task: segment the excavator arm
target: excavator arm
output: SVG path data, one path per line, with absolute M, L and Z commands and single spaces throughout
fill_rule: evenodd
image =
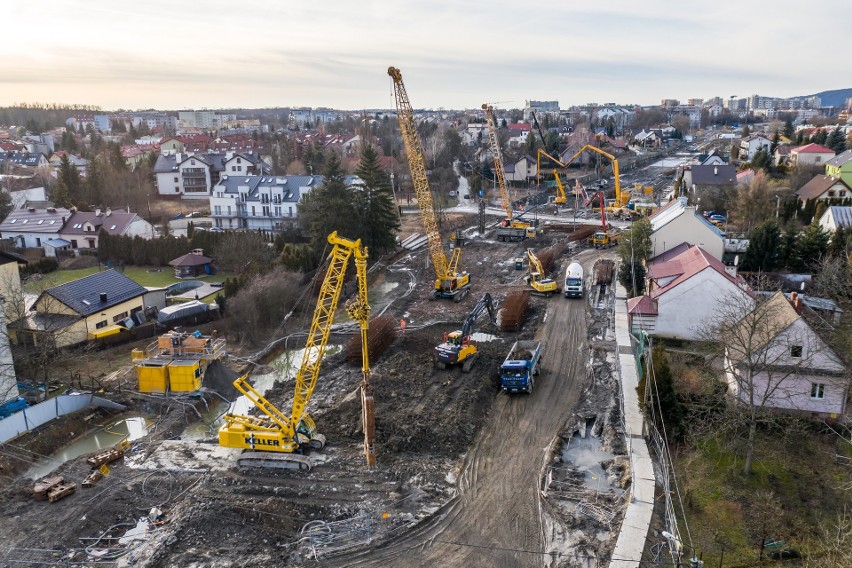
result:
M 469 314 L 464 322 L 462 330 L 462 337 L 467 338 L 472 332 L 475 323 L 482 314 L 483 312 L 487 311 L 492 322 L 496 322 L 496 315 L 495 313 L 491 295 L 489 293 L 485 293 Z
M 530 247 L 527 251 L 531 273 L 537 273 L 543 277 L 543 268 L 540 261 L 533 251 Z

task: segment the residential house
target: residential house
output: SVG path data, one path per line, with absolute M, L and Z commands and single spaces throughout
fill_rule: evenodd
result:
M 698 158 L 698 165 L 710 166 L 711 165 L 728 165 L 728 158 L 721 156 L 714 151 L 709 154 L 705 155 L 700 155 Z
M 746 161 L 751 161 L 759 149 L 764 148 L 767 153 L 769 153 L 772 143 L 771 139 L 759 134 L 755 134 L 742 139 L 740 142 L 740 159 Z
M 752 293 L 743 279 L 730 273 L 722 262 L 699 246 L 682 243 L 671 250 L 656 257 L 649 261 L 646 275 L 648 282 L 648 294 L 628 299 L 628 314 L 632 330 L 642 329 L 652 336 L 689 340 L 699 340 L 705 337 L 720 306 L 730 301 L 733 296 L 744 302 L 752 302 Z
M 107 209 L 103 211 L 99 208 L 92 212 L 73 211 L 59 235 L 60 239 L 66 240 L 72 249 L 97 249 L 99 232 L 103 230 L 111 235 L 138 236 L 144 239 L 154 239 L 154 227 L 147 221 L 141 218 L 138 214 L 120 210 Z
M 852 207 L 848 206 L 829 206 L 825 211 L 818 221 L 819 225 L 829 232 L 833 234 L 838 228 L 843 227 L 846 232 L 852 227 Z
M 779 144 L 776 148 L 773 158 L 776 166 L 790 163 L 790 156 L 792 151 L 794 147 L 790 145 L 784 144 Z
M 841 179 L 824 175 L 817 175 L 795 192 L 802 207 L 809 200 L 823 201 L 832 202 L 832 200 L 840 200 L 852 197 L 852 191 L 849 186 Z
M 794 167 L 799 166 L 820 166 L 828 162 L 835 157 L 835 152 L 819 144 L 811 143 L 800 147 L 793 148 L 790 152 L 790 165 Z
M 24 312 L 24 302 L 19 268 L 27 264 L 27 259 L 12 252 L 0 250 L 0 303 L 2 307 L 4 322 L 8 323 L 22 316 Z M 0 351 L 2 351 L 2 339 L 0 339 Z
M 220 152 L 209 151 L 205 153 L 190 153 L 160 154 L 154 168 L 159 195 L 173 197 L 178 196 L 185 199 L 209 199 L 212 187 L 219 181 L 221 174 L 238 175 L 256 175 L 269 172 L 270 168 L 257 154 L 250 153 Z
M 504 164 L 504 176 L 507 181 L 515 181 L 524 182 L 536 177 L 537 173 L 537 164 L 536 159 L 529 155 L 525 155 L 513 164 Z
M 180 278 L 194 278 L 201 276 L 215 274 L 216 270 L 213 258 L 203 256 L 203 249 L 194 249 L 194 250 L 167 263 L 174 268 L 175 277 Z
M 750 169 L 745 170 L 741 171 L 736 174 L 736 185 L 749 185 L 754 178 L 755 174 L 754 170 Z
M 275 233 L 298 224 L 298 203 L 302 196 L 323 183 L 323 176 L 259 176 L 255 175 L 243 176 L 224 175 L 214 188 L 210 200 L 210 210 L 216 227 L 223 229 L 240 229 L 261 230 Z M 348 185 L 354 185 L 361 182 L 356 176 L 346 176 L 343 181 Z
M 147 290 L 121 272 L 112 269 L 92 274 L 80 279 L 47 289 L 38 296 L 29 314 L 9 324 L 9 332 L 15 343 L 26 345 L 44 345 L 45 340 L 50 345 L 58 348 L 81 343 L 101 329 L 122 321 L 145 308 L 143 299 Z
M 54 177 L 57 175 L 62 162 L 62 158 L 67 156 L 70 165 L 76 168 L 81 177 L 85 177 L 86 175 L 88 164 L 88 160 L 76 155 L 68 153 L 64 151 L 57 151 L 49 158 L 49 163 L 53 170 Z
M 826 167 L 825 174 L 828 176 L 842 179 L 847 186 L 852 187 L 852 149 L 849 149 L 826 162 Z
M 507 142 L 508 145 L 514 147 L 519 147 L 524 145 L 527 143 L 527 139 L 530 134 L 531 130 L 530 124 L 522 123 L 508 124 L 509 136 Z
M 844 415 L 849 391 L 845 364 L 817 334 L 800 315 L 801 308 L 795 294 L 789 301 L 782 292 L 778 292 L 769 299 L 758 305 L 743 318 L 732 338 L 726 340 L 725 368 L 729 392 L 735 400 L 746 403 L 751 399 L 763 408 L 809 415 L 822 418 L 836 418 Z
M 72 213 L 66 208 L 53 208 L 37 209 L 32 207 L 25 209 L 14 209 L 0 224 L 0 238 L 13 240 L 16 247 L 25 248 L 41 248 L 46 241 L 58 238 L 68 217 Z
M 692 165 L 685 170 L 683 181 L 686 191 L 691 192 L 695 198 L 695 202 L 700 204 L 700 210 L 718 210 L 724 208 L 726 201 L 726 193 L 734 189 L 736 182 L 736 168 L 731 165 Z
M 698 212 L 697 207 L 688 205 L 686 197 L 680 197 L 670 202 L 649 218 L 652 228 L 651 241 L 652 249 L 651 254 L 652 258 L 670 251 L 683 243 L 700 246 L 706 253 L 721 261 L 724 253 L 724 242 L 720 230 L 709 222 Z
M 645 130 L 643 129 L 633 135 L 634 144 L 646 148 L 658 148 L 662 146 L 663 138 L 661 131 L 657 130 Z

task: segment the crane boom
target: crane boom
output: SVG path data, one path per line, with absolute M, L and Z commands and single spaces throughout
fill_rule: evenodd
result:
M 619 166 L 617 158 L 613 155 L 595 146 L 587 144 L 581 148 L 568 160 L 564 163 L 542 150 L 539 150 L 537 154 L 537 164 L 540 168 L 541 156 L 544 155 L 562 168 L 566 168 L 584 152 L 590 150 L 604 156 L 612 162 L 616 201 L 618 207 L 626 207 L 630 196 L 628 192 L 622 192 L 621 188 Z
M 492 322 L 496 322 L 496 317 L 494 310 L 493 302 L 490 293 L 485 293 L 483 296 L 471 311 L 465 320 L 462 329 L 462 336 L 465 338 L 469 336 L 477 319 L 487 310 L 487 311 Z
M 486 119 L 495 172 L 501 192 L 502 206 L 506 213 L 506 217 L 511 223 L 513 213 L 504 174 L 501 152 L 499 142 L 497 135 L 493 111 L 493 107 L 486 104 L 482 104 L 482 108 L 485 112 Z
M 454 247 L 452 255 L 449 261 L 444 251 L 435 213 L 420 140 L 416 130 L 413 110 L 399 69 L 391 66 L 387 71 L 393 82 L 398 120 L 416 196 L 428 242 L 429 251 L 436 274 L 435 289 L 433 296 L 453 299 L 458 302 L 468 293 L 471 277 L 466 272 L 458 273 L 462 248 Z
M 296 453 L 306 446 L 321 448 L 326 440 L 317 431 L 313 420 L 305 411 L 315 389 L 350 259 L 354 256 L 358 281 L 358 295 L 346 303 L 347 312 L 360 323 L 363 343 L 366 349 L 366 334 L 370 310 L 367 300 L 366 266 L 367 250 L 362 247 L 360 239 L 353 241 L 339 236 L 334 232 L 327 237 L 333 247 L 329 257 L 329 264 L 319 294 L 301 363 L 295 378 L 295 386 L 291 415 L 287 416 L 266 399 L 248 383 L 246 374 L 234 381 L 234 386 L 262 411 L 267 418 L 229 414 L 224 415 L 225 424 L 219 430 L 219 442 L 222 446 L 249 449 L 257 449 L 271 452 Z M 296 466 L 306 469 L 311 465 L 301 456 L 289 456 L 290 465 L 277 467 L 291 467 Z M 365 374 L 369 372 L 369 365 L 365 357 L 363 367 Z

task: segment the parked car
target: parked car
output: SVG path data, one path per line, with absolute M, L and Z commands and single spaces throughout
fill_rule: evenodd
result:
M 727 218 L 723 215 L 719 214 L 712 214 L 709 218 L 711 222 L 725 222 Z

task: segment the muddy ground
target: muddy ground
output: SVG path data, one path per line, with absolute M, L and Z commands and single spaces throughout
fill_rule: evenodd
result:
M 505 244 L 474 237 L 465 247 L 461 265 L 472 274 L 473 291 L 464 302 L 427 301 L 433 275 L 425 260 L 425 251 L 397 254 L 378 278 L 401 283 L 389 293 L 385 312 L 407 321 L 406 329 L 380 359 L 372 362 L 371 382 L 376 403 L 376 446 L 378 466 L 368 470 L 364 464 L 358 390 L 362 373 L 337 354 L 326 359 L 309 411 L 328 440 L 327 448 L 313 455 L 317 463 L 309 473 L 235 470 L 233 453 L 216 454 L 215 439 L 196 442 L 174 440 L 195 415 L 187 400 L 161 404 L 120 396 L 135 411 L 154 417 L 155 429 L 95 487 L 83 489 L 57 503 L 32 501 L 30 480 L 14 477 L 13 467 L 3 472 L 7 484 L 0 496 L 0 529 L 10 559 L 88 561 L 98 554 L 122 553 L 118 565 L 161 566 L 298 566 L 319 555 L 329 558 L 343 549 L 368 548 L 404 532 L 436 512 L 455 495 L 464 461 L 498 399 L 497 368 L 513 340 L 532 338 L 545 316 L 548 302 L 565 302 L 564 298 L 533 298 L 522 332 L 507 333 L 481 318 L 476 331 L 496 335 L 496 340 L 479 343 L 481 355 L 471 373 L 434 369 L 432 352 L 446 331 L 458 328 L 481 294 L 489 291 L 499 303 L 509 290 L 523 288 L 524 271 L 515 271 L 513 259 L 524 255 L 526 244 Z M 629 477 L 618 430 L 617 387 L 610 373 L 611 339 L 607 337 L 608 307 L 586 310 L 590 319 L 588 377 L 580 406 L 572 411 L 559 435 L 567 444 L 579 426 L 594 418 L 594 433 L 615 456 L 604 466 L 613 484 L 623 490 Z M 590 557 L 605 558 L 613 542 L 622 503 L 618 491 L 603 497 L 579 488 L 579 493 L 551 490 L 545 500 L 544 514 L 560 527 L 552 545 L 569 551 L 556 566 L 582 565 Z M 44 453 L 65 440 L 67 432 L 87 427 L 75 417 L 14 444 Z M 119 548 L 115 540 L 93 538 L 119 536 L 154 507 L 163 510 L 163 525 L 150 526 L 142 539 Z M 282 379 L 267 394 L 267 398 L 287 412 L 293 383 Z M 597 498 L 600 508 L 617 512 L 614 518 L 604 522 L 578 510 L 577 502 Z M 79 483 L 90 470 L 81 456 L 56 471 Z M 166 447 L 197 466 L 164 466 L 154 457 Z M 553 476 L 563 487 L 579 474 L 566 465 Z M 565 235 L 549 234 L 535 248 L 566 240 Z M 334 534 L 335 542 L 323 542 L 317 534 Z M 473 226 L 470 217 L 456 221 L 463 226 Z M 107 418 L 98 415 L 88 420 L 92 425 Z M 45 440 L 37 446 L 29 446 L 31 440 Z M 244 363 L 233 361 L 235 371 Z

